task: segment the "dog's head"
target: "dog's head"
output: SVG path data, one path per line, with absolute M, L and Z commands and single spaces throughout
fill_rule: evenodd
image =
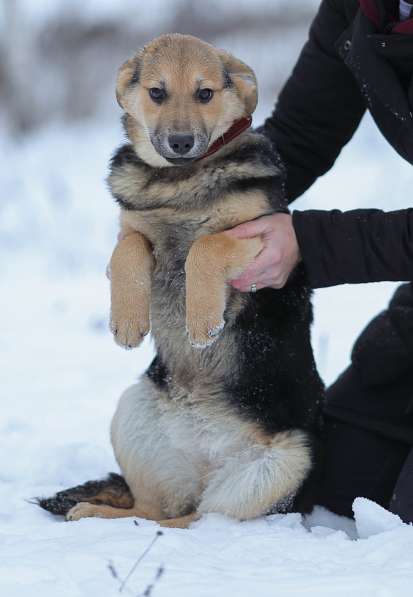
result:
M 228 130 L 235 121 L 242 117 L 251 115 L 257 104 L 257 85 L 254 73 L 247 65 L 229 54 L 189 35 L 171 34 L 156 38 L 120 67 L 116 93 L 118 102 L 128 115 L 128 133 L 140 157 L 149 164 L 156 167 L 187 164 L 205 154 L 211 144 Z

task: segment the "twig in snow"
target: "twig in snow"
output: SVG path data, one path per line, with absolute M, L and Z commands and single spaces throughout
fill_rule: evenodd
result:
M 163 531 L 157 531 L 156 535 L 151 542 L 139 557 L 125 578 L 121 583 L 119 590 L 119 594 L 123 591 L 126 586 L 128 581 L 137 568 L 140 563 L 143 559 L 149 552 L 153 546 L 159 538 L 159 537 L 163 535 Z M 163 573 L 163 568 L 162 571 Z
M 160 565 L 157 571 L 153 581 L 148 586 L 142 594 L 142 597 L 150 597 L 155 586 L 162 576 L 164 572 L 164 568 L 163 565 Z
M 113 578 L 117 579 L 115 580 L 120 580 L 119 576 L 115 567 L 112 561 L 109 561 L 108 564 L 108 568 Z

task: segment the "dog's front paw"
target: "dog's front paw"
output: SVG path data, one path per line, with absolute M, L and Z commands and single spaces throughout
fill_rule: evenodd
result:
M 99 507 L 93 504 L 85 502 L 80 502 L 74 506 L 70 509 L 66 515 L 66 521 L 77 521 L 83 518 L 94 517 L 99 516 Z
M 116 343 L 122 347 L 129 349 L 139 346 L 143 339 L 150 331 L 149 311 L 144 315 L 137 310 L 132 313 L 120 313 L 115 310 L 112 310 L 110 325 L 110 328 L 114 336 Z
M 187 321 L 187 331 L 190 343 L 195 348 L 203 349 L 209 346 L 215 342 L 224 328 L 225 324 L 224 320 L 214 319 L 216 320 L 209 319 L 211 320 L 197 321 Z

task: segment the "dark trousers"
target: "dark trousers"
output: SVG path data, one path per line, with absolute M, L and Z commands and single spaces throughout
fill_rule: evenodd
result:
M 340 515 L 352 517 L 352 502 L 357 497 L 366 497 L 397 514 L 406 522 L 413 522 L 413 450 L 410 444 L 388 438 L 373 431 L 328 417 L 326 421 L 325 438 L 325 460 L 318 501 L 319 504 Z

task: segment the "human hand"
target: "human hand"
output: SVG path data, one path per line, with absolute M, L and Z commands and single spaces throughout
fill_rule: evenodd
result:
M 261 252 L 242 274 L 239 278 L 230 282 L 233 287 L 243 292 L 251 292 L 251 286 L 255 284 L 257 290 L 267 287 L 279 289 L 285 285 L 289 276 L 301 259 L 298 245 L 292 221 L 292 215 L 283 213 L 279 213 L 269 216 L 264 216 L 252 221 L 244 223 L 230 230 L 225 233 L 237 239 L 261 236 L 264 246 Z

